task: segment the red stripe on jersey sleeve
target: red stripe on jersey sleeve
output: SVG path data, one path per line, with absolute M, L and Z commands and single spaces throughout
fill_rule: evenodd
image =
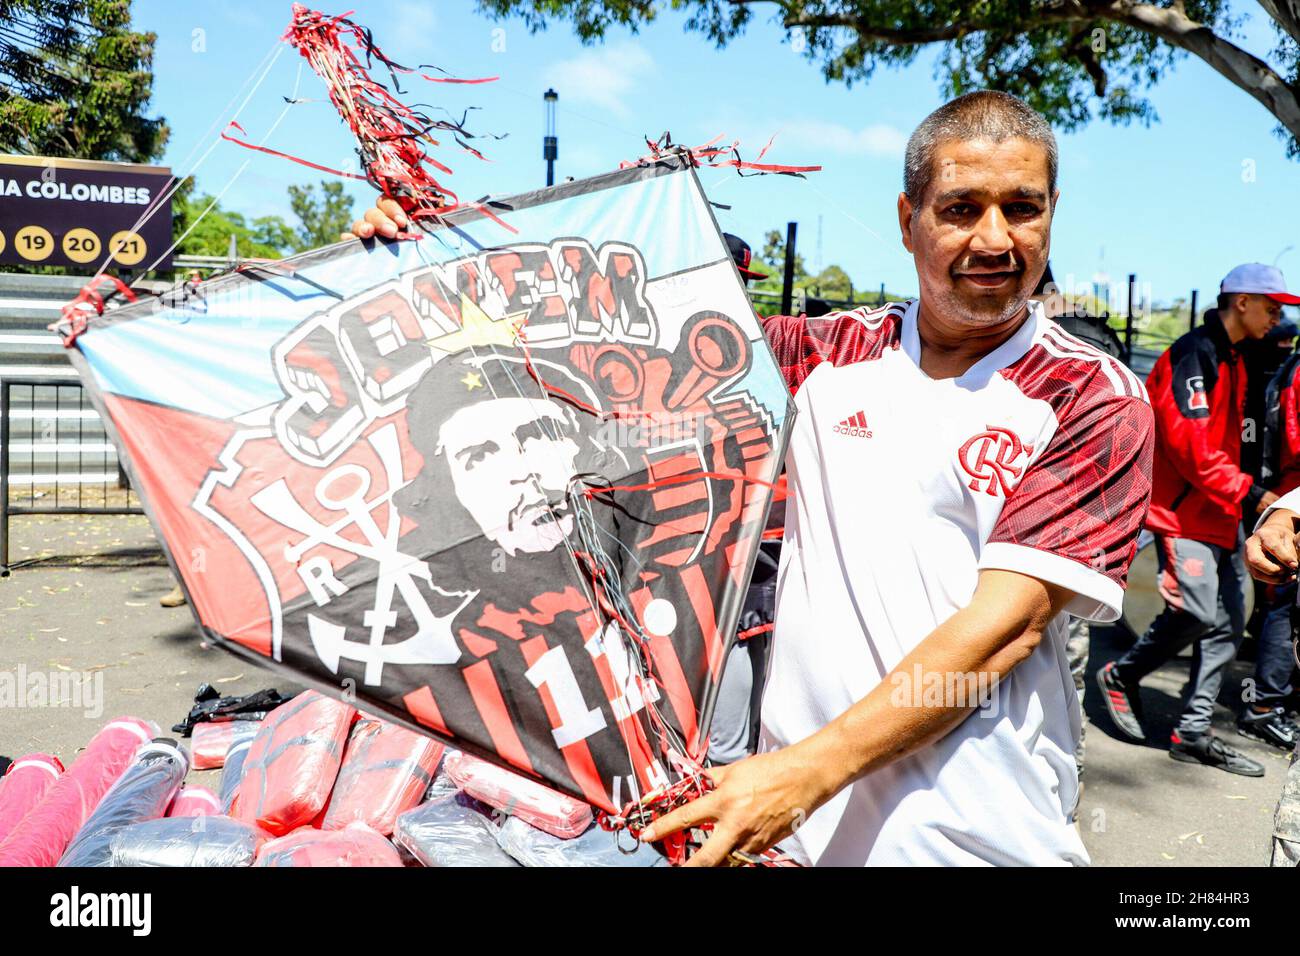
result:
M 1065 557 L 1099 572 L 1123 587 L 1151 498 L 1154 429 L 1153 411 L 1143 399 L 1119 394 L 1095 361 L 1054 358 L 1037 346 L 1003 375 L 1029 397 L 1047 401 L 1055 410 L 1059 425 L 1047 448 L 1039 455 L 1009 495 L 987 542 L 1021 545 Z
M 907 307 L 907 303 L 892 303 L 875 310 L 862 309 L 815 318 L 784 316 L 772 316 L 762 320 L 763 329 L 791 392 L 795 393 L 816 366 L 827 360 L 837 366 L 878 358 L 886 347 L 898 348 L 900 321 Z

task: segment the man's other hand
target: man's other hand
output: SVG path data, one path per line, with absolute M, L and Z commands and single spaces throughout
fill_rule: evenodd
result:
M 1280 509 L 1273 512 L 1262 526 L 1247 539 L 1245 552 L 1246 562 L 1252 576 L 1261 581 L 1273 584 L 1284 584 L 1295 577 L 1297 566 L 1300 562 L 1297 551 L 1296 521 L 1300 516 L 1296 512 Z
M 341 240 L 358 239 L 369 239 L 378 236 L 391 239 L 397 237 L 398 233 L 409 226 L 409 219 L 398 203 L 392 199 L 380 197 L 374 206 L 366 211 L 363 217 L 352 224 L 349 231 L 341 234 Z

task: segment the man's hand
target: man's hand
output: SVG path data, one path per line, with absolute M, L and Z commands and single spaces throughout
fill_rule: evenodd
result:
M 1267 491 L 1260 499 L 1256 507 L 1256 514 L 1262 514 L 1278 500 L 1280 496 L 1273 491 Z
M 927 636 L 865 697 L 811 736 L 788 747 L 711 771 L 717 789 L 663 817 L 642 833 L 641 840 L 652 842 L 707 820 L 715 823 L 712 833 L 688 863 L 699 867 L 725 864 L 733 851 L 756 854 L 788 836 L 806 817 L 855 779 L 934 743 L 967 719 L 980 703 L 974 694 L 934 705 L 896 704 L 894 674 L 910 682 L 915 669 L 944 678 L 959 676 L 991 691 L 1035 650 L 1049 624 L 1075 595 L 1062 588 L 1016 572 L 984 569 L 969 605 L 955 613 Z
M 1257 531 L 1247 539 L 1245 552 L 1246 562 L 1252 576 L 1261 581 L 1273 584 L 1284 584 L 1296 577 L 1296 570 L 1300 560 L 1297 550 L 1296 522 L 1300 517 L 1296 512 L 1284 509 L 1275 510 Z
M 396 237 L 400 231 L 405 230 L 409 225 L 409 219 L 398 203 L 392 199 L 381 197 L 374 206 L 366 211 L 363 217 L 352 224 L 349 232 L 345 232 L 340 235 L 341 240 L 358 239 L 370 239 L 377 235 L 391 239 Z
M 778 751 L 756 755 L 730 765 L 709 769 L 716 788 L 702 797 L 665 815 L 641 833 L 641 841 L 653 842 L 673 833 L 708 821 L 715 824 L 711 835 L 685 865 L 690 866 L 726 866 L 733 851 L 756 855 L 787 837 L 818 807 L 833 795 L 835 786 L 802 746 L 797 744 Z

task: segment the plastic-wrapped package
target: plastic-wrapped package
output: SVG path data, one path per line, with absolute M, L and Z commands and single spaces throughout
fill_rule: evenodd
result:
M 531 826 L 521 818 L 510 816 L 495 830 L 498 843 L 509 855 L 526 867 L 640 867 L 669 866 L 668 860 L 648 844 L 640 844 L 627 834 L 621 835 L 606 831 L 595 825 L 579 836 L 571 839 L 562 839 Z M 620 841 L 630 852 L 620 850 Z
M 34 867 L 55 865 L 72 839 L 90 817 L 104 795 L 132 762 L 137 749 L 158 733 L 158 728 L 150 722 L 131 717 L 113 719 L 99 730 L 69 768 L 46 792 L 41 801 L 26 814 L 20 823 L 0 844 L 0 866 Z
M 228 752 L 239 741 L 251 742 L 260 728 L 260 720 L 230 720 L 217 722 L 207 721 L 196 724 L 192 730 L 191 746 L 193 767 L 198 770 L 223 768 Z
M 495 808 L 522 819 L 534 826 L 560 838 L 573 838 L 583 833 L 592 824 L 593 816 L 589 805 L 545 786 L 465 753 L 458 753 L 445 758 L 444 765 L 447 774 L 460 789 Z
M 189 768 L 188 755 L 172 740 L 159 738 L 143 745 L 138 749 L 134 761 L 106 793 L 94 812 L 78 832 L 58 862 L 59 867 L 108 866 L 111 862 L 111 841 L 115 832 L 128 825 L 162 817 L 178 791 Z
M 431 783 L 421 802 L 428 802 L 444 796 L 454 795 L 460 790 L 447 774 L 446 767 L 448 759 L 461 753 L 453 748 L 446 747 L 441 762 L 434 775 Z
M 343 829 L 327 831 L 304 827 L 285 836 L 266 842 L 258 852 L 254 866 L 263 867 L 401 867 L 402 863 L 395 847 L 380 834 L 363 824 L 353 824 Z
M 168 817 L 125 826 L 115 832 L 111 840 L 111 866 L 136 867 L 244 867 L 253 865 L 258 848 L 268 839 L 267 834 L 250 824 L 221 815 L 200 817 Z
M 439 797 L 401 815 L 397 818 L 394 840 L 425 867 L 509 867 L 518 865 L 497 843 L 494 824 L 462 794 L 452 794 Z
M 42 753 L 33 753 L 21 757 L 10 764 L 0 780 L 0 842 L 4 839 L 14 828 L 26 813 L 39 803 L 42 797 L 64 771 L 63 765 L 55 756 Z
M 231 814 L 237 796 L 253 738 L 246 738 L 233 743 L 225 756 L 220 782 L 219 793 L 223 813 Z
M 176 794 L 166 813 L 166 817 L 190 817 L 220 815 L 222 811 L 221 803 L 216 794 L 206 787 L 198 786 L 183 786 Z
M 392 834 L 397 817 L 418 804 L 431 783 L 444 749 L 442 744 L 394 724 L 364 715 L 352 726 L 341 768 L 319 826 L 326 830 L 337 830 L 355 822 L 364 823 L 386 836 Z
M 312 822 L 325 806 L 336 779 L 349 729 L 356 712 L 355 708 L 312 691 L 306 691 L 276 709 L 265 718 L 249 749 L 231 816 L 260 826 L 277 837 Z

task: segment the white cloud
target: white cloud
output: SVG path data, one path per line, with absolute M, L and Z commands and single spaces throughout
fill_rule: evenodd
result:
M 626 42 L 585 52 L 573 58 L 555 63 L 545 72 L 544 83 L 559 92 L 561 100 L 588 104 L 602 108 L 619 117 L 627 117 L 633 112 L 624 99 L 654 68 L 654 62 L 649 53 L 636 43 Z
M 778 126 L 777 143 L 795 144 L 812 151 L 823 150 L 834 153 L 848 155 L 861 155 L 890 158 L 903 156 L 908 135 L 895 127 L 884 124 L 874 124 L 855 130 L 845 125 L 816 120 L 796 120 Z

